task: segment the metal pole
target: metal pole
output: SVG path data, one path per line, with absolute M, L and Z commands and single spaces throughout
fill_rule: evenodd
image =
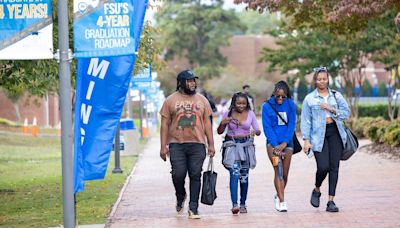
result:
M 131 104 L 132 97 L 130 96 L 130 92 L 132 83 L 130 83 L 128 88 L 127 99 L 127 104 L 128 114 L 128 118 L 129 118 L 133 119 L 132 108 L 132 102 Z
M 113 170 L 112 169 L 112 173 L 121 173 L 123 172 L 121 168 L 120 167 L 120 123 L 118 123 L 114 143 L 115 162 L 115 166 Z
M 140 126 L 140 130 L 141 134 L 140 135 L 140 139 L 143 139 L 143 115 L 142 94 L 141 90 L 139 90 L 139 98 L 140 96 L 139 105 L 139 112 Z
M 73 182 L 73 177 L 72 146 L 73 142 L 72 133 L 72 115 L 71 92 L 70 60 L 69 55 L 69 37 L 68 14 L 68 0 L 58 0 L 58 24 L 59 50 L 60 48 L 59 57 L 60 97 L 61 125 L 62 132 L 61 137 L 62 161 L 62 177 L 63 201 L 64 227 L 69 228 L 75 227 L 75 210 L 74 205 Z

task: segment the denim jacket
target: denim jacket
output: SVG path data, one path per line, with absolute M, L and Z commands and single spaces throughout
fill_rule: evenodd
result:
M 303 102 L 301 116 L 301 124 L 300 126 L 303 140 L 309 140 L 312 146 L 312 150 L 315 152 L 321 152 L 323 147 L 325 135 L 326 127 L 326 111 L 320 108 L 320 104 L 324 102 L 324 98 L 319 95 L 316 88 L 314 91 L 307 95 Z M 336 91 L 335 96 L 331 89 L 328 89 L 329 93 L 328 97 L 328 101 L 329 105 L 335 109 L 336 114 L 332 114 L 332 118 L 336 123 L 341 138 L 344 146 L 345 145 L 347 136 L 344 127 L 343 121 L 348 119 L 350 115 L 350 110 L 348 105 L 342 94 Z
M 250 138 L 249 140 L 243 143 L 237 143 L 233 140 L 227 141 L 223 143 L 223 147 L 226 148 L 225 153 L 223 160 L 223 162 L 224 166 L 228 168 L 232 168 L 236 160 L 237 161 L 243 161 L 248 160 L 249 164 L 249 168 L 254 169 L 256 165 L 256 159 L 254 143 L 254 139 Z M 247 150 L 248 154 L 245 153 L 245 148 L 247 148 Z

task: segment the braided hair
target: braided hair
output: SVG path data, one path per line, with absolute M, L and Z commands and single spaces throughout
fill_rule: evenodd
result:
M 285 93 L 287 97 L 287 98 L 291 98 L 291 94 L 290 89 L 288 85 L 285 81 L 282 80 L 278 82 L 275 85 L 275 87 L 272 95 L 271 96 L 271 97 L 274 96 L 275 93 L 279 90 L 283 90 Z
M 231 117 L 232 113 L 232 112 L 235 108 L 235 105 L 238 98 L 240 97 L 245 99 L 247 103 L 246 108 L 246 110 L 251 110 L 248 98 L 246 94 L 242 92 L 235 92 L 231 100 L 231 103 L 229 108 L 228 117 Z

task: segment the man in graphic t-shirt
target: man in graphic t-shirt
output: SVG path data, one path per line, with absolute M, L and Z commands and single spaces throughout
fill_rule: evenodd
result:
M 200 94 L 196 93 L 196 79 L 199 79 L 189 70 L 184 70 L 177 75 L 177 91 L 168 96 L 161 109 L 161 128 L 160 132 L 161 142 L 160 156 L 165 162 L 169 154 L 172 171 L 171 172 L 177 200 L 176 209 L 177 213 L 182 213 L 187 195 L 185 187 L 185 179 L 188 172 L 190 181 L 189 218 L 194 219 L 200 218 L 198 211 L 198 204 L 201 185 L 201 173 L 204 160 L 206 156 L 206 141 L 209 156 L 213 157 L 215 153 L 211 122 L 209 117 L 212 113 L 210 105 L 207 99 Z

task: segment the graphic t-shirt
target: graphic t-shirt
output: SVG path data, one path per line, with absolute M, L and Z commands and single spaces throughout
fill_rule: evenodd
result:
M 205 144 L 206 140 L 205 135 L 205 129 L 204 120 L 213 114 L 208 100 L 203 96 L 199 94 L 189 95 L 183 94 L 179 92 L 175 92 L 168 97 L 164 103 L 160 111 L 160 115 L 164 117 L 168 120 L 168 134 L 167 143 L 200 143 Z

